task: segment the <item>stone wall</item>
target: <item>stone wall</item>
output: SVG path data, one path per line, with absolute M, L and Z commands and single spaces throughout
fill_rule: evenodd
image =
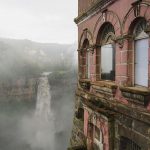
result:
M 96 94 L 94 91 L 90 92 L 83 88 L 79 86 L 76 92 L 76 105 L 75 112 L 78 112 L 79 108 L 84 108 L 84 117 L 82 123 L 80 124 L 74 121 L 74 125 L 72 133 L 71 144 L 72 147 L 77 146 L 87 146 L 87 150 L 93 150 L 94 142 L 94 131 L 95 131 L 94 127 L 97 127 L 102 133 L 102 139 L 99 143 L 104 150 L 119 150 L 121 145 L 120 144 L 122 137 L 128 138 L 129 142 L 131 142 L 127 144 L 135 145 L 135 149 L 138 145 L 142 150 L 149 150 L 150 144 L 150 140 L 149 138 L 150 134 L 149 129 L 150 131 L 150 117 L 149 113 L 145 110 L 141 106 L 137 107 L 137 104 L 129 104 L 129 103 L 125 105 L 124 101 L 122 99 L 122 103 L 119 103 L 114 94 L 109 94 L 115 92 L 116 86 L 108 85 L 103 83 L 103 87 L 98 88 Z M 75 114 L 75 118 L 77 117 Z

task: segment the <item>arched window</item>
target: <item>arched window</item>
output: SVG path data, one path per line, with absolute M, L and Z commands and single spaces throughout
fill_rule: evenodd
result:
M 135 70 L 134 74 L 135 80 L 135 85 L 148 86 L 148 57 L 149 41 L 149 37 L 146 33 L 145 31 L 146 27 L 146 20 L 144 18 L 140 18 L 136 23 L 134 27 L 133 33 L 135 37 L 135 55 L 134 59 L 135 67 L 134 65 Z
M 143 18 L 139 19 L 139 20 L 136 24 L 133 32 L 134 32 L 135 37 L 138 37 L 143 31 L 144 33 L 144 29 L 145 30 L 147 25 L 146 24 L 146 20 Z
M 113 40 L 115 35 L 114 27 L 109 23 L 105 23 L 103 28 L 100 34 L 101 34 L 100 42 L 101 46 L 100 55 L 100 60 L 101 66 L 100 64 L 101 75 L 101 79 L 108 80 L 115 80 L 115 49 Z
M 89 43 L 88 39 L 85 39 L 83 43 L 82 50 L 83 48 L 82 59 L 82 64 L 83 68 L 82 73 L 83 73 L 82 77 L 88 79 L 90 78 L 90 56 L 89 47 Z

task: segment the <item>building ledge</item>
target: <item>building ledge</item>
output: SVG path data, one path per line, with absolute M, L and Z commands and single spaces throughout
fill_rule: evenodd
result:
M 92 82 L 91 85 L 91 91 L 96 94 L 98 94 L 104 96 L 104 97 L 109 99 L 114 97 L 116 92 L 117 86 L 114 82 L 110 81 L 95 81 L 97 82 Z
M 134 105 L 138 107 L 139 106 L 145 108 L 147 108 L 150 102 L 150 89 L 145 87 L 135 86 L 137 87 L 128 87 L 120 86 L 115 83 L 115 81 L 110 81 L 106 80 L 96 81 L 93 82 L 88 79 L 82 79 L 80 80 L 79 81 L 79 87 L 83 90 L 88 93 L 96 94 L 106 99 L 113 100 L 119 92 L 119 90 L 121 94 L 120 96 L 125 99 L 129 103 Z
M 68 150 L 87 150 L 87 148 L 86 147 L 81 145 L 82 146 L 76 146 L 68 148 Z
M 91 82 L 90 79 L 79 79 L 79 83 L 80 82 L 90 83 Z
M 145 95 L 150 95 L 150 89 L 146 87 L 136 86 L 134 87 L 120 87 L 121 92 L 122 91 L 129 92 L 135 94 L 139 94 L 143 95 L 147 96 Z
M 81 91 L 79 88 L 76 92 L 76 95 L 83 98 L 83 103 L 86 103 L 86 105 L 93 108 L 93 110 L 96 110 L 95 108 L 102 113 L 103 112 L 103 108 L 100 107 L 102 106 L 106 108 L 107 108 L 106 111 L 107 113 L 109 109 L 110 111 L 123 114 L 139 120 L 148 123 L 150 123 L 150 113 L 147 109 L 135 106 L 136 105 L 125 104 L 119 101 L 114 99 L 112 100 L 110 100 L 104 97 L 100 97 L 98 94 L 94 94 L 89 92 Z M 105 111 L 104 112 L 105 114 Z
M 100 80 L 102 81 L 91 82 L 91 85 L 94 85 L 102 87 L 106 87 L 112 89 L 116 88 L 115 89 L 118 87 L 117 86 L 115 83 L 116 82 L 110 81 L 105 81 L 107 80 L 104 81 Z
M 87 17 L 94 12 L 98 10 L 103 11 L 107 6 L 111 4 L 115 1 L 117 0 L 97 0 L 97 2 L 93 3 L 95 4 L 85 10 L 81 15 L 79 11 L 79 16 L 74 19 L 75 23 L 77 24 L 81 21 L 85 19 Z
M 120 87 L 120 89 L 122 93 L 123 97 L 125 97 L 129 102 L 134 104 L 137 105 L 144 106 L 142 107 L 147 107 L 149 104 L 150 93 L 150 89 L 145 87 L 141 87 L 137 86 L 139 87 Z

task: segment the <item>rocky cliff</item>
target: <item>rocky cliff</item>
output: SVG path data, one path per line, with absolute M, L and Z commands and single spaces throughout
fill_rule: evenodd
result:
M 15 101 L 13 100 L 18 101 L 30 101 L 28 102 L 34 101 L 36 100 L 37 88 L 38 78 L 20 78 L 20 79 L 8 81 L 4 83 L 1 83 L 0 86 L 0 101 Z

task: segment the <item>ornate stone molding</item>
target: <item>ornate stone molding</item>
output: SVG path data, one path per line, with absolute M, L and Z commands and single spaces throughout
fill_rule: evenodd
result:
M 109 33 L 110 32 L 112 32 L 114 34 L 118 32 L 118 33 L 122 34 L 122 28 L 120 19 L 116 13 L 112 11 L 110 11 L 106 9 L 105 9 L 97 20 L 94 27 L 93 34 L 93 38 L 94 36 L 93 42 L 96 43 L 101 40 L 101 36 L 98 35 L 102 33 L 104 29 L 101 27 L 105 27 L 102 25 L 106 25 L 107 27 L 107 23 L 110 23 L 112 25 L 113 29 L 112 31 L 111 28 L 110 29 Z M 114 36 L 113 34 L 112 37 Z M 112 26 L 108 26 L 110 27 Z
M 133 35 L 131 35 L 125 34 L 127 35 L 122 35 L 118 37 L 114 40 L 116 44 L 117 43 L 121 49 L 122 47 L 123 49 L 124 43 L 125 40 L 133 39 L 134 38 Z
M 78 53 L 80 53 L 80 55 L 84 55 L 83 54 L 84 49 L 77 49 Z
M 142 1 L 143 0 L 138 0 L 136 1 L 133 3 L 132 4 L 133 8 L 134 6 L 134 16 L 137 17 L 140 15 L 140 9 L 141 11 L 140 4 Z
M 86 28 L 85 28 L 82 33 L 80 38 L 79 45 L 80 50 L 83 46 L 84 41 L 87 39 L 88 40 L 90 45 L 93 45 L 93 37 L 91 32 Z
M 148 15 L 148 12 L 147 12 L 150 6 L 150 3 L 147 1 L 140 0 L 136 0 L 133 4 L 132 2 L 132 6 L 129 10 L 124 18 L 122 25 L 123 29 L 123 33 L 130 33 L 130 28 L 134 20 L 140 18 L 138 17 L 142 17 L 146 19 L 148 26 L 150 25 L 150 15 Z M 133 19 L 133 20 L 131 19 L 132 17 Z
M 95 49 L 97 48 L 101 48 L 101 45 L 97 44 L 95 44 L 93 45 Z
M 84 50 L 85 50 L 92 53 L 93 54 L 94 54 L 94 50 L 101 47 L 101 45 L 96 44 L 92 44 L 94 45 L 90 45 L 88 48 L 84 49 L 86 48 L 77 49 L 78 53 L 79 51 L 82 56 Z
M 77 24 L 81 22 L 83 20 L 88 16 L 97 11 L 102 11 L 103 10 L 109 5 L 116 1 L 117 0 L 97 0 L 97 3 L 96 1 L 92 7 L 90 7 L 80 15 L 76 18 L 74 20 L 75 23 Z
M 150 27 L 148 27 L 145 31 L 149 36 L 150 38 Z

